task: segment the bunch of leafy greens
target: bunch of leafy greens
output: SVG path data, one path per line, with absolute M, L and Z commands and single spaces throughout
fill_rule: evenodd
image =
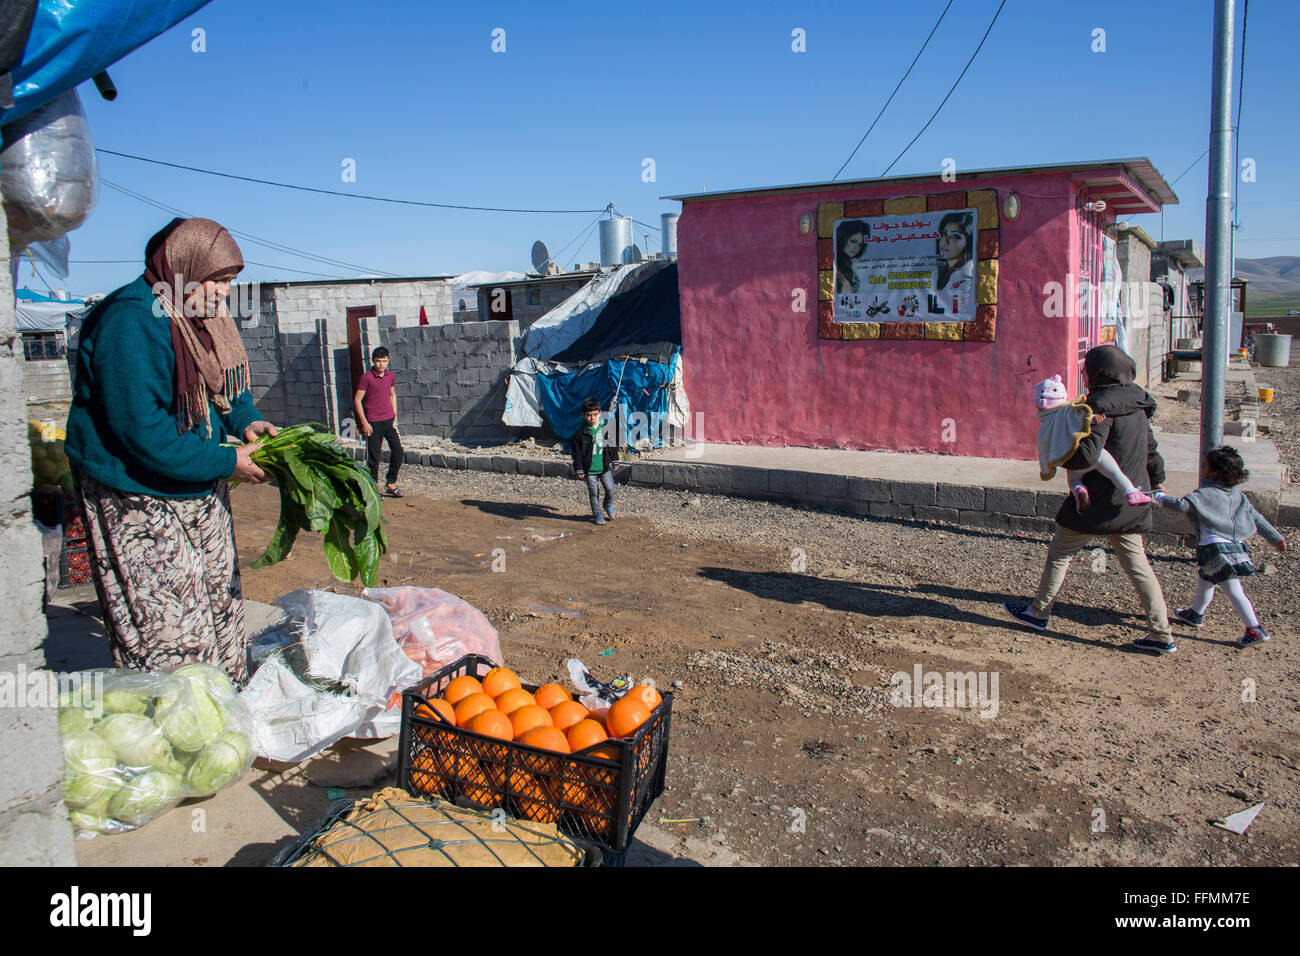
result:
M 298 533 L 305 530 L 324 534 L 324 552 L 332 574 L 341 581 L 351 581 L 359 576 L 366 587 L 375 586 L 380 556 L 386 552 L 386 537 L 382 527 L 381 502 L 376 485 L 370 477 L 319 423 L 306 423 L 280 429 L 275 437 L 263 440 L 251 460 L 275 479 L 281 496 L 280 520 L 265 553 L 251 564 L 254 569 L 277 563 L 287 556 Z

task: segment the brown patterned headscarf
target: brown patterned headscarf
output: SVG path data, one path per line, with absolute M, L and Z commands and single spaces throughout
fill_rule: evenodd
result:
M 179 417 L 178 434 L 191 430 L 197 422 L 203 422 L 206 436 L 212 434 L 207 405 L 211 401 L 223 415 L 230 410 L 230 401 L 249 388 L 248 360 L 236 326 L 224 300 L 215 316 L 206 317 L 202 302 L 198 309 L 186 308 L 185 286 L 204 282 L 222 274 L 242 270 L 244 263 L 238 245 L 225 228 L 210 219 L 176 219 L 150 238 L 145 251 L 145 277 L 171 322 L 171 338 L 175 355 L 174 408 Z

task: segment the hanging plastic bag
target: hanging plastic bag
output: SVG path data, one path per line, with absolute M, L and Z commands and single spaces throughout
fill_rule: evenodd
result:
M 0 189 L 7 218 L 11 252 L 15 256 L 30 243 L 53 240 L 81 226 L 94 207 L 98 181 L 97 161 L 86 118 L 75 90 L 70 90 L 0 129 L 4 148 L 0 149 Z
M 107 833 L 134 829 L 167 812 L 185 798 L 210 795 L 242 778 L 251 764 L 251 717 L 225 673 L 210 665 L 195 663 L 181 666 L 169 674 L 120 670 L 92 671 L 77 675 L 76 689 L 60 695 L 59 717 L 65 767 L 62 791 L 74 828 L 82 834 Z
M 479 610 L 461 598 L 439 589 L 411 587 L 369 588 L 362 592 L 366 598 L 381 605 L 388 613 L 396 640 L 408 657 L 420 666 L 423 678 L 467 655 L 478 654 L 488 658 L 501 667 L 504 663 L 497 631 Z
M 250 651 L 256 671 L 240 695 L 252 713 L 254 750 L 268 759 L 298 763 L 345 737 L 383 737 L 399 731 L 400 710 L 385 714 L 391 697 L 420 680 L 420 670 L 393 640 L 393 628 L 383 608 L 370 601 L 325 591 L 299 590 L 282 596 L 274 602 L 286 612 L 286 620 L 255 638 Z

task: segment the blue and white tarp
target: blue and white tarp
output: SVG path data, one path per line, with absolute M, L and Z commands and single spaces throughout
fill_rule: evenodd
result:
M 6 125 L 92 77 L 207 4 L 210 0 L 40 0 L 21 59 L 12 68 L 14 107 L 0 114 L 0 125 Z

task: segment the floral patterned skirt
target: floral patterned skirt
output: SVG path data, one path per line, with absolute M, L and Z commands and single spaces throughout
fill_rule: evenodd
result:
M 79 472 L 77 476 L 95 585 L 103 611 L 116 667 L 167 671 L 184 663 L 203 662 L 222 668 L 238 686 L 246 682 L 248 674 L 242 595 L 228 489 L 224 482 L 218 482 L 212 494 L 196 499 L 176 499 L 118 492 Z

